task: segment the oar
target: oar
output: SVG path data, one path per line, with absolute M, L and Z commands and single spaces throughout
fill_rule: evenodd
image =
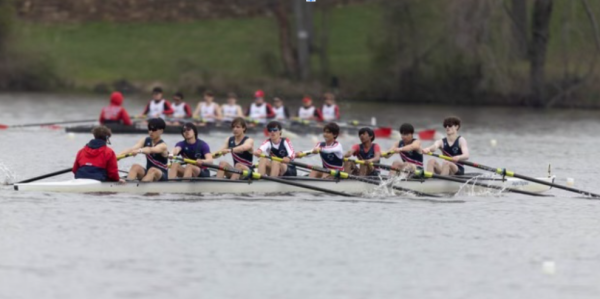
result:
M 42 126 L 49 126 L 63 124 L 79 123 L 94 122 L 98 120 L 99 119 L 88 119 L 86 120 L 82 120 L 62 121 L 58 122 L 40 123 L 26 124 L 12 125 L 8 125 L 0 124 L 0 129 L 17 128 L 27 127 Z
M 16 184 L 28 183 L 31 182 L 47 178 L 66 173 L 72 171 L 73 167 L 71 167 L 51 173 L 36 177 L 18 182 Z M 117 157 L 117 161 L 127 157 L 132 156 L 132 154 L 125 154 L 127 155 L 122 155 Z
M 294 161 L 290 161 L 289 165 L 290 164 L 300 167 L 317 171 L 330 174 L 330 175 L 338 177 L 345 179 L 351 179 L 375 185 L 380 185 L 381 182 L 358 176 L 349 174 L 345 172 L 327 169 L 313 165 L 310 165 Z M 441 196 L 421 192 L 397 186 L 392 186 L 392 188 L 401 191 L 406 192 L 410 192 L 420 196 L 437 197 Z M 261 155 L 274 161 L 283 162 L 283 159 L 276 157 L 272 157 Z
M 233 168 L 227 168 L 208 163 L 202 163 L 201 166 L 213 169 L 225 171 L 226 172 L 239 174 L 243 176 L 248 176 L 246 175 L 251 174 L 251 178 L 257 180 L 261 179 L 280 183 L 298 187 L 322 192 L 342 196 L 350 197 L 353 196 L 347 193 L 330 190 L 290 181 L 283 179 L 272 177 L 267 176 L 263 176 L 256 172 L 252 172 L 245 170 L 240 170 Z M 188 159 L 184 159 L 184 163 L 185 162 L 189 164 L 196 165 L 196 160 Z
M 433 178 L 450 181 L 473 185 L 488 188 L 499 190 L 505 190 L 509 192 L 517 193 L 522 194 L 533 196 L 546 197 L 553 197 L 553 195 L 547 195 L 533 192 L 506 187 L 477 182 L 465 179 L 449 176 L 440 175 L 422 170 L 417 169 L 413 172 L 417 176 L 425 178 Z M 354 160 L 346 158 L 344 160 L 356 163 L 365 165 L 365 164 L 384 169 L 388 170 L 399 171 L 403 170 L 392 166 L 378 163 L 368 162 L 361 160 Z
M 504 168 L 495 168 L 468 161 L 461 161 L 457 163 L 480 169 L 496 173 L 505 176 L 513 177 L 518 178 L 536 183 L 569 191 L 596 198 L 600 198 L 600 195 L 590 192 L 569 187 L 549 182 L 526 176 L 518 174 L 512 171 L 507 170 Z M 442 159 L 453 162 L 452 158 L 448 156 L 431 153 L 427 153 L 430 155 Z

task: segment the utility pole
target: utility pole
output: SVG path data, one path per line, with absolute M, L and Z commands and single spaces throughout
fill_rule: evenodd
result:
M 306 5 L 312 5 L 312 3 L 305 2 L 304 0 L 292 0 L 293 4 L 296 21 L 296 30 L 298 42 L 297 44 L 299 75 L 300 80 L 304 81 L 308 79 L 310 75 L 310 38 L 311 40 L 309 25 L 307 22 L 308 19 L 307 14 L 307 9 Z

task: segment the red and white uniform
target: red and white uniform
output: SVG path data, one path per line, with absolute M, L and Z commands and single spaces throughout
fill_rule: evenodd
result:
M 339 142 L 333 140 L 333 144 L 327 144 L 324 142 L 317 143 L 315 147 L 320 149 L 320 154 L 322 162 L 323 167 L 329 169 L 338 170 L 342 170 L 344 169 L 343 165 L 344 153 L 342 146 Z
M 171 105 L 167 100 L 163 99 L 159 101 L 151 100 L 146 107 L 143 113 L 145 115 L 147 115 L 152 118 L 157 116 L 158 114 L 158 117 L 163 118 L 167 115 L 169 115 L 173 114 L 173 110 Z
M 267 118 L 271 118 L 275 117 L 275 114 L 271 105 L 267 103 L 264 103 L 260 105 L 260 106 L 255 103 L 252 103 L 249 108 L 246 114 L 246 115 L 252 119 L 257 121 L 262 124 L 266 123 Z
M 332 105 L 323 105 L 321 112 L 324 121 L 334 121 L 339 120 L 340 116 L 340 113 L 338 105 L 334 104 Z
M 259 148 L 265 155 L 272 156 L 276 156 L 281 158 L 288 157 L 292 160 L 295 158 L 295 152 L 292 145 L 290 140 L 286 138 L 280 138 L 280 143 L 274 143 L 269 139 L 265 140 Z M 281 148 L 281 152 L 277 153 L 272 153 L 271 150 L 277 150 Z M 284 147 L 281 147 L 282 142 Z
M 203 120 L 203 121 L 208 123 L 212 123 L 216 121 L 217 110 L 218 108 L 216 103 L 212 103 L 208 104 L 205 102 L 201 102 L 200 105 L 200 116 Z
M 301 119 L 310 120 L 308 119 L 313 119 L 319 121 L 321 121 L 323 118 L 321 114 L 321 111 L 314 106 L 304 107 L 306 106 L 302 106 L 299 108 L 298 117 Z
M 111 123 L 120 123 L 124 125 L 132 125 L 132 122 L 126 109 L 122 107 L 123 98 L 122 94 L 118 92 L 114 92 L 111 96 L 110 101 L 110 105 L 103 108 L 100 115 L 99 120 L 100 124 Z
M 188 104 L 184 102 L 180 102 L 180 104 L 176 104 L 176 103 L 171 104 L 173 111 L 173 117 L 176 118 L 191 118 L 192 116 L 192 112 L 191 108 Z
M 234 118 L 238 117 L 238 109 L 241 110 L 241 107 L 238 105 L 232 105 L 226 104 L 222 106 L 222 109 L 223 121 L 227 121 L 229 122 L 233 121 Z

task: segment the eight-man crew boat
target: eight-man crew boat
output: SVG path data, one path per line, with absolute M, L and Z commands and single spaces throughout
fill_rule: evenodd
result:
M 222 179 L 212 178 L 194 178 L 190 180 L 159 182 L 128 182 L 124 184 L 113 182 L 103 182 L 87 179 L 78 179 L 59 182 L 50 182 L 15 184 L 14 189 L 18 191 L 87 193 L 136 193 L 140 194 L 151 193 L 205 194 L 254 194 L 308 192 L 319 192 L 313 190 L 267 181 L 246 181 Z M 491 192 L 495 193 L 498 191 L 478 186 L 466 185 L 462 183 L 436 179 L 409 179 L 394 183 L 394 186 L 402 187 L 413 191 L 434 194 L 452 194 L 462 191 L 480 193 Z M 360 194 L 374 190 L 379 186 L 355 180 L 332 180 L 303 177 L 281 177 L 284 179 L 330 190 L 355 194 Z M 471 176 L 456 176 L 463 178 L 470 178 L 474 181 L 537 193 L 548 191 L 551 187 L 525 180 L 509 177 L 505 179 L 481 178 L 476 179 Z M 548 182 L 553 182 L 554 177 L 538 178 Z

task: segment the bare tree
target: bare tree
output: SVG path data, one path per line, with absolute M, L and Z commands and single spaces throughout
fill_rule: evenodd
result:
M 272 0 L 269 4 L 270 9 L 274 13 L 279 31 L 279 42 L 280 52 L 283 64 L 285 76 L 290 77 L 296 76 L 298 72 L 298 64 L 296 58 L 291 35 L 291 29 L 288 6 L 286 5 L 284 1 L 276 0 Z
M 532 28 L 532 37 L 530 51 L 530 80 L 533 106 L 539 107 L 543 105 L 546 98 L 545 87 L 545 65 L 548 42 L 550 37 L 549 28 L 552 12 L 553 0 L 535 0 L 533 11 Z

